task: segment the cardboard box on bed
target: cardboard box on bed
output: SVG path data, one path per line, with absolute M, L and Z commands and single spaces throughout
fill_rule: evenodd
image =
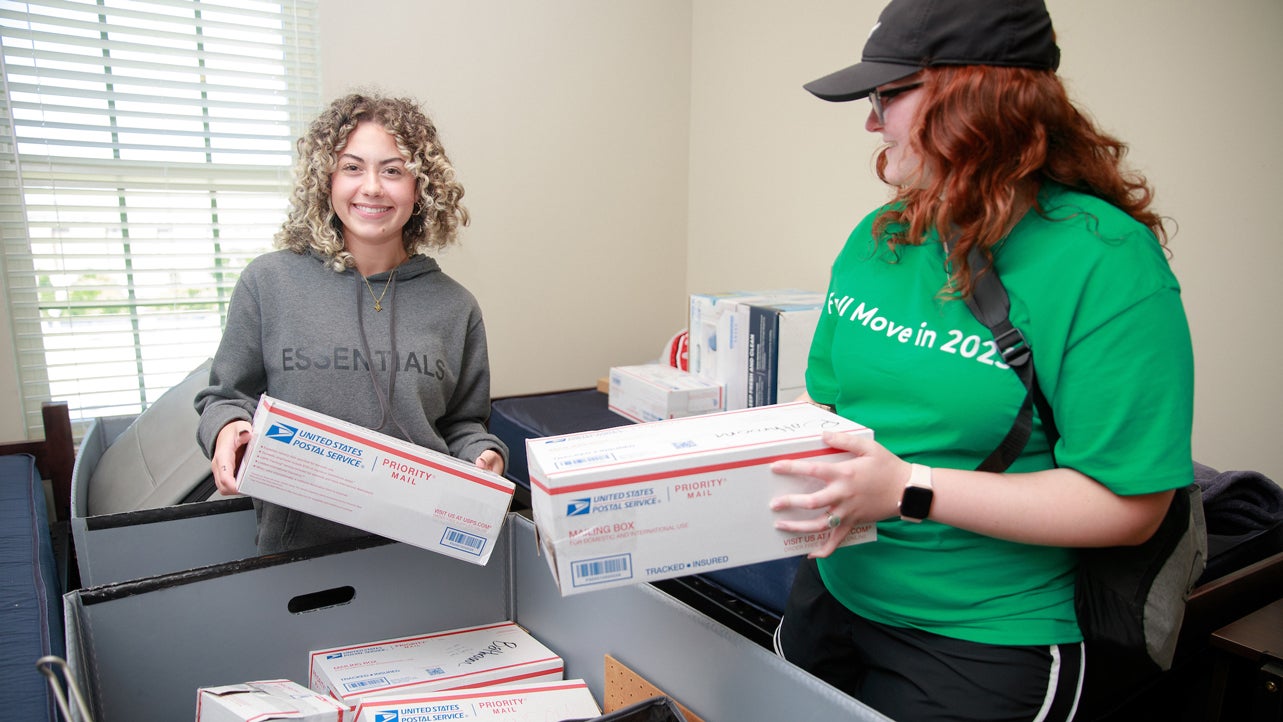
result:
M 639 365 L 611 367 L 609 377 L 608 406 L 610 410 L 635 422 L 647 422 L 715 412 L 723 409 L 723 385 L 665 364 L 643 364 Z
M 670 578 L 805 554 L 822 546 L 830 532 L 810 534 L 786 533 L 773 528 L 781 514 L 793 518 L 811 518 L 818 512 L 806 510 L 779 513 L 769 510 L 769 500 L 781 494 L 816 491 L 822 483 L 814 479 L 776 474 L 768 467 L 779 458 L 808 458 L 829 463 L 850 458 L 850 454 L 826 445 L 821 436 L 827 430 L 872 436 L 872 430 L 812 404 L 799 402 L 717 413 L 559 436 L 527 440 L 533 515 L 550 568 L 563 594 Z M 843 542 L 843 546 L 875 540 L 876 528 L 871 524 L 854 527 Z
M 761 303 L 749 302 L 738 304 L 735 313 L 744 317 L 747 331 L 747 363 L 742 376 L 736 378 L 733 387 L 744 403 L 737 406 L 730 403 L 731 394 L 728 390 L 726 409 L 754 407 L 794 401 L 806 391 L 805 374 L 812 339 L 824 306 L 824 300 L 818 297 L 813 300 L 800 300 Z
M 390 639 L 426 629 L 452 629 L 512 618 L 565 661 L 567 678 L 584 678 L 598 700 L 605 700 L 608 677 L 603 661 L 609 654 L 705 719 L 765 722 L 797 719 L 800 703 L 808 718 L 868 722 L 886 718 L 730 629 L 648 584 L 602 590 L 590 595 L 561 596 L 539 553 L 531 521 L 513 512 L 504 525 L 489 564 L 481 566 L 411 546 L 375 538 L 221 564 L 179 573 L 72 591 L 64 597 L 68 662 L 96 722 L 194 719 L 197 688 L 258 679 L 306 680 L 309 651 L 362 639 Z
M 580 679 L 503 685 L 474 689 L 431 692 L 418 695 L 386 695 L 365 700 L 356 708 L 357 722 L 374 722 L 422 720 L 459 720 L 465 722 L 483 720 L 498 722 L 543 722 L 567 720 L 587 720 L 601 716 L 601 711 L 586 683 Z
M 470 562 L 485 565 L 513 497 L 514 483 L 461 460 L 265 395 L 260 400 L 253 421 L 253 434 L 237 477 L 241 493 Z
M 374 695 L 400 695 L 530 681 L 563 680 L 564 661 L 518 625 L 510 621 L 502 622 L 317 650 L 309 654 L 309 688 L 325 693 L 351 707 Z
M 742 322 L 726 318 L 740 302 L 775 300 L 815 295 L 817 292 L 800 289 L 765 289 L 691 294 L 687 329 L 689 343 L 688 362 L 689 372 L 725 384 L 727 370 L 744 362 L 742 346 L 746 338 Z
M 774 402 L 749 403 L 749 387 L 757 368 L 756 350 L 750 344 L 754 341 L 750 305 L 788 304 L 793 305 L 824 304 L 824 293 L 792 289 L 782 289 L 718 294 L 691 295 L 689 367 L 691 372 L 724 384 L 723 410 L 736 410 Z M 792 383 L 786 362 L 785 386 Z M 805 348 L 800 361 L 805 361 Z M 786 402 L 793 398 L 777 399 Z

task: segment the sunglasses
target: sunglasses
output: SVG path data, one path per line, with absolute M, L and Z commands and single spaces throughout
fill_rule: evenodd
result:
M 917 82 L 883 90 L 873 89 L 868 96 L 876 118 L 879 125 L 885 125 L 885 108 L 894 99 L 899 96 L 922 86 L 924 82 Z

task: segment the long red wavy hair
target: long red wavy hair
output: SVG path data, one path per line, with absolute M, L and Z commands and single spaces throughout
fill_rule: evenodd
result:
M 1150 208 L 1154 195 L 1144 176 L 1123 168 L 1127 145 L 1101 130 L 1071 102 L 1055 72 L 992 66 L 942 66 L 923 70 L 924 93 L 911 135 L 911 145 L 923 163 L 925 184 L 897 189 L 893 209 L 879 218 L 873 232 L 880 237 L 893 225 L 892 243 L 919 244 L 929 229 L 954 229 L 960 238 L 952 256 L 952 290 L 966 296 L 972 292 L 967 255 L 974 246 L 991 259 L 992 249 L 1027 210 L 1041 211 L 1034 206 L 1038 189 L 1049 180 L 1105 199 L 1151 229 L 1164 247 L 1168 239 L 1161 217 Z M 877 173 L 884 178 L 885 150 L 877 157 Z

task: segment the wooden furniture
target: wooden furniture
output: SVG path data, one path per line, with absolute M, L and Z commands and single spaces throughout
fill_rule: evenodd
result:
M 1213 633 L 1211 641 L 1215 656 L 1213 684 L 1213 710 L 1220 720 L 1241 720 L 1253 722 L 1283 722 L 1283 596 L 1277 600 L 1232 622 Z
M 1238 721 L 1236 717 L 1220 717 L 1224 694 L 1235 695 L 1234 689 L 1223 692 L 1219 687 L 1217 665 L 1219 652 L 1213 647 L 1213 636 L 1221 629 L 1283 597 L 1283 551 L 1198 586 L 1192 591 L 1187 605 L 1173 667 L 1166 672 L 1142 678 L 1128 677 L 1125 671 L 1115 671 L 1117 689 L 1125 690 L 1118 700 L 1108 704 L 1094 703 L 1087 708 L 1081 719 L 1129 722 L 1140 719 L 1158 719 L 1187 722 L 1222 719 Z
M 67 402 L 63 401 L 49 401 L 42 404 L 44 439 L 4 442 L 0 442 L 0 456 L 20 454 L 28 454 L 34 457 L 36 469 L 42 479 L 49 480 L 52 497 L 49 503 L 53 516 L 48 519 L 61 588 L 65 591 L 79 587 L 79 582 L 70 530 L 72 483 L 77 452 Z
M 54 500 L 53 506 L 57 523 L 69 520 L 70 510 L 71 482 L 75 458 L 75 447 L 67 402 L 46 402 L 41 406 L 45 436 L 43 440 L 0 443 L 0 455 L 26 453 L 35 457 L 37 467 L 44 477 L 51 480 Z

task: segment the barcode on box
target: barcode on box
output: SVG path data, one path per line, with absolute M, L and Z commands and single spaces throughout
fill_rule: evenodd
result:
M 487 542 L 486 538 L 460 530 L 452 528 L 446 528 L 441 541 L 441 545 L 447 547 L 479 555 L 484 551 Z
M 557 462 L 557 466 L 562 469 L 575 467 L 580 465 L 604 462 L 610 462 L 616 460 L 613 454 L 599 454 L 562 460 Z
M 630 554 L 622 554 L 613 556 L 577 561 L 572 564 L 572 582 L 574 586 L 583 586 L 624 579 L 629 579 L 633 577 Z
M 376 686 L 387 686 L 389 681 L 384 677 L 379 677 L 375 678 L 348 682 L 344 684 L 345 689 L 349 691 L 358 690 Z

